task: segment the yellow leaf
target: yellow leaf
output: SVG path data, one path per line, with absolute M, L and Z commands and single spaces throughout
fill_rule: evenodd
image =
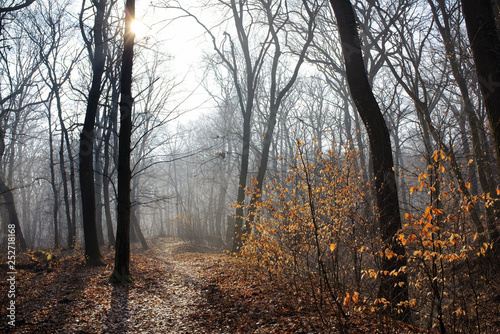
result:
M 468 181 L 467 183 L 466 181 L 465 186 L 467 189 L 470 189 L 471 185 Z
M 333 243 L 331 244 L 330 245 L 330 250 L 333 252 L 335 250 L 336 246 L 337 245 Z

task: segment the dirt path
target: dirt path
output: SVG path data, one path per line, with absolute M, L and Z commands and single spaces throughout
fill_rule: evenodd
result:
M 138 250 L 138 254 L 133 257 L 132 274 L 136 280 L 134 284 L 126 287 L 111 285 L 101 282 L 100 286 L 104 291 L 104 299 L 103 311 L 96 316 L 104 316 L 100 322 L 103 327 L 98 328 L 88 320 L 95 318 L 92 314 L 82 314 L 76 322 L 64 328 L 72 332 L 82 331 L 90 333 L 95 333 L 103 328 L 103 332 L 126 333 L 190 333 L 205 332 L 199 325 L 195 319 L 195 314 L 199 311 L 199 307 L 203 302 L 203 289 L 206 284 L 200 276 L 212 260 L 221 256 L 209 248 L 189 246 L 181 242 L 172 242 L 154 241 L 150 242 L 151 250 L 145 251 Z
M 131 273 L 135 280 L 134 284 L 127 286 L 110 285 L 107 281 L 112 269 L 113 255 L 110 251 L 105 256 L 106 267 L 90 268 L 81 267 L 82 256 L 74 252 L 56 253 L 56 263 L 53 271 L 48 272 L 43 262 L 26 257 L 18 259 L 19 272 L 17 276 L 16 317 L 16 328 L 9 328 L 6 319 L 7 287 L 4 268 L 1 272 L 0 298 L 2 305 L 0 327 L 0 332 L 23 333 L 186 333 L 206 332 L 198 325 L 195 316 L 203 302 L 203 292 L 206 285 L 200 274 L 215 261 L 222 256 L 210 248 L 189 246 L 184 243 L 162 240 L 150 240 L 150 250 L 134 249 L 131 262 Z

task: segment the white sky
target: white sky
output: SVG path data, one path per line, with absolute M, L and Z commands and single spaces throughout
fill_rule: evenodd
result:
M 145 7 L 137 3 L 136 16 L 139 21 L 136 37 L 138 39 L 145 36 L 149 36 L 161 42 L 161 51 L 171 55 L 172 59 L 169 63 L 169 76 L 175 78 L 175 82 L 184 79 L 177 90 L 180 96 L 185 97 L 192 94 L 180 108 L 189 111 L 179 119 L 183 122 L 195 119 L 204 111 L 210 110 L 211 106 L 208 95 L 200 84 L 205 70 L 202 66 L 203 49 L 210 51 L 214 48 L 204 31 L 192 18 L 186 17 L 177 19 L 173 21 L 169 20 L 182 15 L 180 11 L 173 9 L 153 8 L 149 4 Z M 213 12 L 209 15 L 202 12 L 197 14 L 201 20 L 214 20 Z

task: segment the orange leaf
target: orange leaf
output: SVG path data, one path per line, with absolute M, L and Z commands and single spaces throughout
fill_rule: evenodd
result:
M 344 305 L 348 304 L 350 302 L 351 298 L 349 293 L 347 291 L 346 296 L 344 299 Z
M 354 292 L 353 297 L 352 295 L 352 300 L 355 304 L 356 303 L 359 301 L 359 294 L 358 292 Z

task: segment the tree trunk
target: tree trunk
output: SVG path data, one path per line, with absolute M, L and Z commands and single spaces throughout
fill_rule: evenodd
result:
M 60 169 L 63 186 L 63 194 L 65 207 L 65 211 L 67 223 L 68 243 L 68 248 L 72 248 L 73 242 L 74 242 L 73 238 L 71 234 L 72 228 L 71 211 L 69 198 L 69 194 L 67 182 L 67 176 L 65 164 L 64 153 L 64 138 L 61 132 L 61 142 L 59 152 L 59 159 Z
M 110 179 L 112 172 L 110 172 L 110 167 L 113 156 L 110 151 L 111 143 L 111 136 L 116 137 L 116 129 L 119 91 L 116 85 L 117 81 L 112 68 L 108 68 L 107 75 L 112 87 L 111 100 L 112 103 L 108 115 L 108 124 L 104 138 L 104 155 L 103 178 L 103 196 L 105 216 L 106 221 L 108 242 L 109 246 L 115 246 L 115 238 L 111 211 L 110 188 Z M 117 151 L 116 145 L 113 145 L 114 151 Z
M 104 151 L 104 155 L 103 180 L 103 201 L 107 231 L 108 242 L 109 246 L 115 246 L 115 239 L 113 229 L 111 210 L 110 196 L 109 191 L 110 181 L 109 179 L 110 175 L 109 171 L 110 159 L 110 155 L 109 151 L 110 141 L 109 141 L 112 129 L 110 120 L 110 125 L 105 136 Z
M 245 193 L 245 189 L 247 180 L 250 148 L 250 114 L 244 115 L 243 134 L 243 146 L 241 160 L 241 165 L 237 197 L 235 219 L 234 218 L 233 242 L 232 251 L 236 253 L 241 249 L 243 242 L 242 238 L 244 215 Z
M 466 25 L 480 87 L 484 100 L 494 144 L 497 160 L 497 167 L 500 172 L 500 38 L 497 29 L 491 3 L 489 0 L 461 0 L 463 13 Z M 493 243 L 493 248 L 496 254 L 500 254 L 500 233 L 498 229 L 498 218 L 493 225 L 489 226 L 491 242 Z
M 59 191 L 55 181 L 55 163 L 54 156 L 52 123 L 51 110 L 51 103 L 49 103 L 48 109 L 49 137 L 49 158 L 50 176 L 50 180 L 52 191 L 54 196 L 53 211 L 54 235 L 54 247 L 59 248 L 59 223 L 58 219 L 59 199 Z
M 106 0 L 101 0 L 96 3 L 96 16 L 94 26 L 94 38 L 95 44 L 92 64 L 93 70 L 93 75 L 91 87 L 89 93 L 86 114 L 80 140 L 79 165 L 80 163 L 80 183 L 82 202 L 82 210 L 84 234 L 86 264 L 92 266 L 99 265 L 103 265 L 101 252 L 99 248 L 96 225 L 95 190 L 93 164 L 94 142 L 94 128 L 97 110 L 101 92 L 101 81 L 104 70 L 105 60 L 105 42 L 102 35 L 104 27 L 104 17 L 106 4 Z
M 67 236 L 68 248 L 73 248 L 76 241 L 75 235 L 73 233 L 73 224 L 75 224 L 75 220 L 71 217 L 71 210 L 69 197 L 68 180 L 66 169 L 64 154 L 64 150 L 65 138 L 67 138 L 67 150 L 69 154 L 71 151 L 67 130 L 64 124 L 64 121 L 62 117 L 62 108 L 59 94 L 57 90 L 55 91 L 56 97 L 56 101 L 57 105 L 59 122 L 61 126 L 61 137 L 59 155 L 59 160 L 61 175 L 63 186 L 63 193 L 65 206 L 65 210 L 67 223 Z M 72 158 L 70 154 L 68 157 L 71 162 Z M 71 180 L 72 184 L 72 188 L 74 185 L 74 180 Z
M 16 249 L 20 252 L 25 252 L 27 249 L 27 245 L 25 240 L 20 226 L 18 217 L 15 205 L 14 198 L 11 188 L 6 184 L 4 171 L 0 169 L 0 194 L 4 199 L 4 204 L 8 214 L 8 225 L 14 225 L 15 229 L 15 239 Z M 5 140 L 4 142 L 5 134 L 4 129 L 0 127 L 0 161 L 2 160 L 5 149 Z
M 455 49 L 456 42 L 451 38 L 450 15 L 447 11 L 444 0 L 437 0 L 438 7 L 435 6 L 432 0 L 428 0 L 432 10 L 435 22 L 442 37 L 448 59 L 449 59 L 453 75 L 461 93 L 463 104 L 463 113 L 456 112 L 460 126 L 467 120 L 469 125 L 472 143 L 472 149 L 476 160 L 469 168 L 476 167 L 477 173 L 482 190 L 490 195 L 494 199 L 493 206 L 486 205 L 487 225 L 491 241 L 495 239 L 495 221 L 500 219 L 500 204 L 499 197 L 496 191 L 494 182 L 493 173 L 489 161 L 487 150 L 483 150 L 483 144 L 480 138 L 480 123 L 470 97 L 465 76 L 457 59 Z M 477 194 L 473 187 L 471 187 L 471 194 Z M 442 23 L 439 18 L 438 12 L 438 8 L 441 13 Z M 471 183 L 476 185 L 475 174 L 474 179 Z M 462 137 L 467 137 L 462 129 Z M 465 146 L 464 144 L 464 153 L 466 153 Z
M 131 227 L 134 231 L 144 250 L 150 249 L 149 248 L 145 238 L 140 227 L 140 225 L 139 220 L 135 211 L 136 211 L 136 207 L 135 207 L 131 209 Z
M 495 149 L 497 157 L 497 164 L 500 172 L 500 65 L 500 40 L 497 30 L 490 0 L 461 0 L 463 13 L 471 46 L 474 61 L 479 80 L 479 84 L 483 97 L 494 142 Z
M 384 252 L 388 249 L 395 253 L 393 257 L 383 256 L 381 260 L 381 271 L 396 273 L 396 275 L 380 275 L 381 281 L 378 295 L 390 301 L 392 316 L 406 320 L 410 317 L 408 310 L 404 309 L 402 313 L 397 313 L 398 303 L 408 300 L 408 292 L 407 275 L 404 271 L 407 261 L 404 246 L 397 240 L 396 236 L 401 226 L 401 222 L 393 160 L 390 137 L 386 124 L 380 109 L 371 89 L 368 79 L 362 56 L 354 9 L 349 0 L 329 0 L 336 16 L 345 61 L 346 75 L 352 97 L 368 133 L 374 172 L 374 181 L 376 192 L 377 204 L 379 212 L 379 222 Z
M 99 155 L 101 145 L 99 145 L 95 153 L 95 165 L 94 169 L 95 171 L 95 185 L 96 193 L 95 191 L 96 201 L 96 228 L 99 246 L 104 246 L 104 239 L 102 219 L 103 209 L 102 190 L 103 192 L 103 178 L 102 165 L 100 160 L 101 158 L 100 153 Z
M 131 150 L 132 112 L 133 100 L 131 93 L 133 58 L 134 39 L 135 35 L 131 30 L 131 25 L 135 17 L 135 0 L 127 0 L 125 8 L 125 24 L 124 47 L 122 58 L 121 89 L 120 114 L 121 116 L 119 140 L 118 181 L 118 204 L 115 267 L 109 282 L 125 284 L 133 281 L 129 271 L 130 255 L 130 222 L 131 204 L 130 197 L 131 189 L 130 185 L 131 181 L 130 156 Z

